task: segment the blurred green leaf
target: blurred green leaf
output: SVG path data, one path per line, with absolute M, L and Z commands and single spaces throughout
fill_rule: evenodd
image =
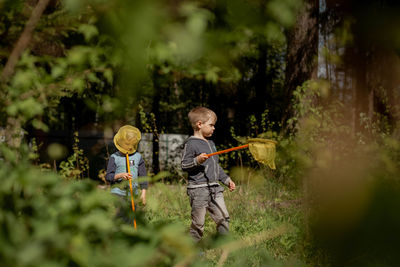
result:
M 269 14 L 285 27 L 290 27 L 295 23 L 298 10 L 302 7 L 302 2 L 297 0 L 286 0 L 282 1 L 278 0 L 273 0 L 268 2 L 267 6 L 267 10 Z
M 109 84 L 110 83 L 112 85 L 114 80 L 113 73 L 114 72 L 110 69 L 106 69 L 103 73 L 103 74 Z
M 19 71 L 13 76 L 12 81 L 13 86 L 19 88 L 26 88 L 32 86 L 34 82 L 38 77 L 35 75 L 37 75 L 32 69 L 29 70 Z
M 218 73 L 221 70 L 217 67 L 213 67 L 209 69 L 208 69 L 206 73 L 205 78 L 206 80 L 214 83 L 217 83 L 219 78 Z
M 92 228 L 99 232 L 99 233 L 104 232 L 110 229 L 113 225 L 113 223 L 111 219 L 107 213 L 100 211 L 92 211 L 91 213 L 87 215 L 82 217 L 79 224 L 82 230 L 87 230 L 91 228 Z
M 53 78 L 57 78 L 61 76 L 65 73 L 65 71 L 64 67 L 60 66 L 56 66 L 52 68 L 52 76 Z
M 286 39 L 285 35 L 284 35 L 283 31 L 277 24 L 269 22 L 269 23 L 266 24 L 265 33 L 266 38 L 271 42 L 274 41 L 281 43 L 284 43 Z
M 49 129 L 49 127 L 44 123 L 40 120 L 35 118 L 35 119 L 32 120 L 32 126 L 37 129 L 39 129 L 45 132 L 47 132 Z
M 152 259 L 156 256 L 158 251 L 155 247 L 144 245 L 138 244 L 132 251 L 130 264 L 133 266 L 144 266 L 150 263 Z
M 68 51 L 67 59 L 70 64 L 77 65 L 82 65 L 86 62 L 88 53 L 89 51 L 87 50 L 88 48 L 81 46 L 77 46 Z
M 81 24 L 78 29 L 78 32 L 82 33 L 85 37 L 85 40 L 88 42 L 94 37 L 98 35 L 99 33 L 97 27 L 91 24 Z
M 57 160 L 61 159 L 67 156 L 67 149 L 65 146 L 58 143 L 51 143 L 47 148 L 47 152 L 50 158 Z
M 74 78 L 71 84 L 71 87 L 75 90 L 80 93 L 83 92 L 84 89 L 86 84 L 84 80 L 85 79 L 79 78 Z
M 25 245 L 19 252 L 18 259 L 20 263 L 22 266 L 26 265 L 31 265 L 40 264 L 41 259 L 42 259 L 45 252 L 43 247 L 40 242 L 33 242 Z

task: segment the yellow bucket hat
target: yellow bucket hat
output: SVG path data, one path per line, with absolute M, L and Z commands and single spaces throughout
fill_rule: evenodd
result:
M 130 125 L 126 125 L 121 127 L 115 135 L 114 138 L 114 143 L 117 148 L 121 153 L 126 154 L 130 154 L 134 153 L 137 149 L 138 144 L 141 139 L 141 134 L 138 128 L 135 127 Z

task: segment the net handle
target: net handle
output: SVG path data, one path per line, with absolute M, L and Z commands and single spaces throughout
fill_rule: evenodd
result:
M 131 199 L 131 203 L 132 211 L 135 212 L 135 208 L 133 195 L 132 180 L 130 177 L 129 181 L 130 189 Z M 130 155 L 126 154 L 126 158 L 127 170 L 129 174 L 131 173 L 130 170 L 129 156 Z M 135 230 L 137 228 L 136 221 L 134 218 L 134 226 Z
M 248 144 L 244 145 L 243 145 L 227 149 L 223 150 L 208 154 L 206 155 L 209 157 L 216 155 L 223 154 L 221 153 L 226 153 L 232 151 L 241 149 L 246 148 L 250 145 Z

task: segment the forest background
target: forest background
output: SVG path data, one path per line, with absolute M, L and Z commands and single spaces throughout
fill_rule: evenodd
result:
M 400 215 L 397 211 L 400 195 L 398 180 L 400 176 L 399 109 L 400 61 L 399 5 L 397 1 L 265 0 L 200 1 L 52 0 L 0 0 L 0 7 L 0 118 L 1 136 L 0 151 L 1 207 L 0 261 L 6 266 L 69 265 L 87 266 L 210 265 L 264 266 L 395 265 L 398 261 Z M 159 172 L 157 147 L 161 133 L 191 134 L 186 115 L 189 110 L 198 105 L 208 106 L 218 114 L 217 129 L 213 138 L 221 149 L 242 144 L 251 136 L 277 140 L 276 172 L 259 165 L 247 151 L 234 152 L 220 157 L 223 167 L 239 183 L 238 193 L 226 195 L 232 219 L 232 236 L 225 239 L 210 235 L 201 245 L 193 245 L 186 232 L 189 212 L 184 190 L 184 177 L 174 172 Z M 98 186 L 104 174 L 90 157 L 103 154 L 103 168 L 111 149 L 104 141 L 84 151 L 85 141 L 78 133 L 88 133 L 105 140 L 110 139 L 122 124 L 134 124 L 145 133 L 152 133 L 154 151 L 148 205 L 136 214 L 139 231 L 114 219 L 115 199 Z M 207 251 L 198 261 L 198 250 Z M 208 223 L 206 230 L 213 231 Z

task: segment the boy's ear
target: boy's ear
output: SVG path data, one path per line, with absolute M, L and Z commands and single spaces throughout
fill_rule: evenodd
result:
M 196 124 L 197 129 L 200 129 L 202 124 L 202 122 L 201 121 L 197 121 Z

